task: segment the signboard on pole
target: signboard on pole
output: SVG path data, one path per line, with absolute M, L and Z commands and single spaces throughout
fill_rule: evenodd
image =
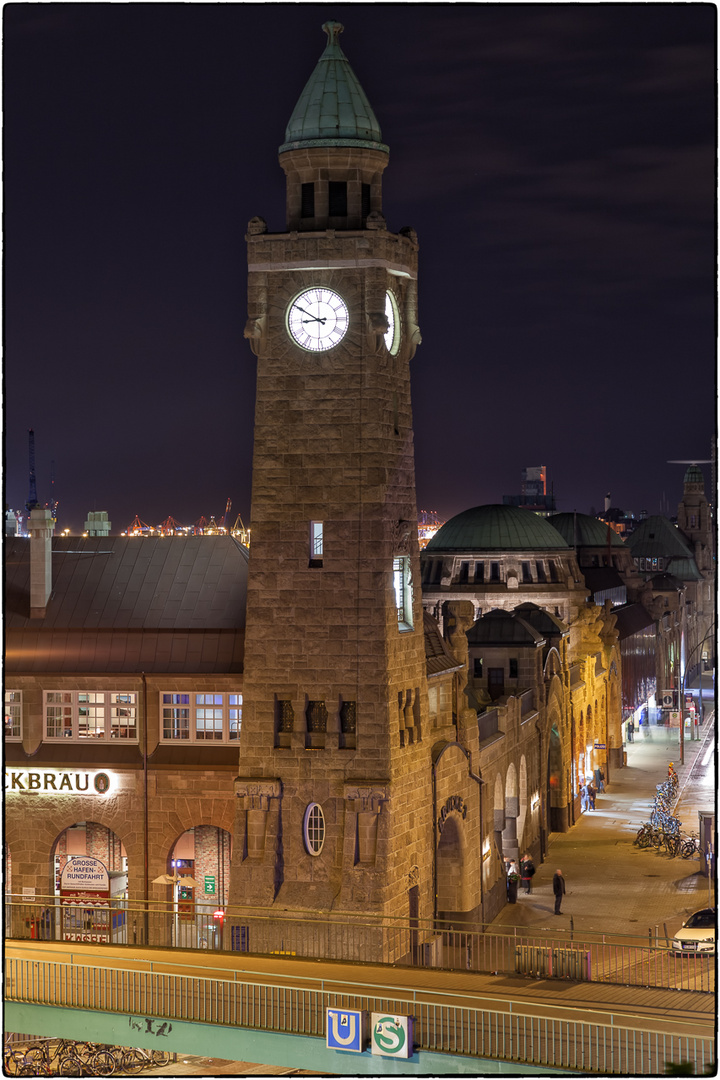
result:
M 73 856 L 62 869 L 60 890 L 62 917 L 62 938 L 66 941 L 87 941 L 103 943 L 110 943 L 110 894 L 109 875 L 106 867 L 100 860 L 89 856 Z

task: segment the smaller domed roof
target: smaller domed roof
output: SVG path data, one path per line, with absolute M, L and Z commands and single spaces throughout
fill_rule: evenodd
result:
M 524 508 L 501 504 L 492 504 L 469 509 L 455 516 L 443 525 L 427 544 L 425 551 L 466 551 L 470 552 L 493 551 L 528 551 L 568 549 L 568 545 L 563 537 L 547 520 Z
M 547 519 L 561 534 L 571 546 L 588 547 L 624 546 L 623 540 L 609 525 L 592 516 L 578 513 L 559 513 L 551 516 Z
M 327 22 L 322 26 L 328 37 L 328 43 L 300 96 L 286 128 L 284 144 L 279 147 L 280 153 L 308 146 L 361 146 L 388 152 L 388 147 L 382 143 L 381 129 L 361 86 L 339 44 L 339 36 L 344 27 L 338 22 Z
M 543 636 L 532 626 L 515 612 L 498 609 L 493 609 L 479 617 L 467 633 L 468 645 L 496 645 L 529 646 L 535 648 L 545 643 Z
M 684 478 L 684 485 L 692 484 L 697 485 L 701 485 L 704 492 L 704 477 L 701 469 L 695 464 L 691 464 L 686 471 Z

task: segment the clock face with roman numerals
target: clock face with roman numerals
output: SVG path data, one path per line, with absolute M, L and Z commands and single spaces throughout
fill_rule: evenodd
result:
M 387 290 L 385 302 L 385 314 L 388 321 L 388 328 L 384 336 L 385 343 L 386 347 L 391 354 L 395 355 L 398 351 L 400 344 L 400 320 L 397 305 L 394 294 Z
M 302 348 L 312 352 L 330 350 L 341 341 L 347 332 L 349 320 L 348 309 L 343 299 L 333 291 L 319 286 L 302 291 L 291 303 L 287 313 L 287 328 L 294 341 Z

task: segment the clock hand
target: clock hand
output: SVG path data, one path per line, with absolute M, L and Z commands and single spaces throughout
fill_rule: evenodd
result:
M 321 318 L 315 317 L 311 317 L 302 321 L 303 324 L 311 321 L 315 321 L 324 324 L 326 321 L 326 317 Z

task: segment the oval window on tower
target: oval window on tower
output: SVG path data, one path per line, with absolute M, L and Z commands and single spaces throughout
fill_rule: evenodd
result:
M 318 856 L 322 852 L 325 836 L 325 820 L 321 806 L 316 803 L 311 803 L 306 808 L 303 825 L 305 848 L 311 856 Z

